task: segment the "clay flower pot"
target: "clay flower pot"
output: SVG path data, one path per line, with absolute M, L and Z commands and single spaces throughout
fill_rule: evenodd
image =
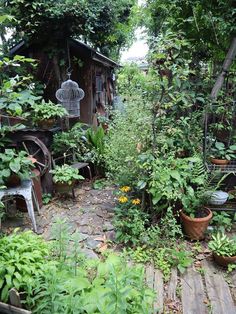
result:
M 21 117 L 8 116 L 7 119 L 9 123 L 9 126 L 14 126 L 18 124 L 22 124 L 27 120 Z
M 53 118 L 49 119 L 42 120 L 37 122 L 38 126 L 43 129 L 49 129 L 53 127 L 55 123 L 55 119 Z
M 236 256 L 229 257 L 227 256 L 222 256 L 218 255 L 215 253 L 213 253 L 213 257 L 216 263 L 221 266 L 226 267 L 228 266 L 228 264 L 236 263 Z
M 192 218 L 186 215 L 183 211 L 183 209 L 180 213 L 180 217 L 182 222 L 183 229 L 185 233 L 190 239 L 195 240 L 200 240 L 204 239 L 205 235 L 205 232 L 213 215 L 211 210 L 209 208 L 205 208 L 206 212 L 206 216 L 202 218 Z
M 17 174 L 13 173 L 13 175 L 12 173 L 5 182 L 5 185 L 9 188 L 11 188 L 19 186 L 21 184 L 21 180 L 19 176 Z
M 223 166 L 229 164 L 230 161 L 225 159 L 223 159 L 211 158 L 210 160 L 212 164 L 219 165 Z
M 75 184 L 75 180 L 74 182 L 71 183 L 73 184 L 63 183 L 59 182 L 55 183 L 55 188 L 56 192 L 63 194 L 64 193 L 68 193 L 72 192 Z

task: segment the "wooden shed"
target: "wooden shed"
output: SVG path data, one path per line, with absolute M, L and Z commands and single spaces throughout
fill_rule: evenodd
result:
M 108 106 L 112 104 L 115 90 L 115 76 L 114 72 L 115 68 L 119 66 L 117 63 L 96 51 L 96 50 L 77 40 L 70 39 L 64 42 L 64 46 L 60 45 L 48 43 L 43 44 L 36 43 L 28 45 L 23 41 L 16 45 L 10 50 L 10 54 L 13 55 L 17 54 L 36 59 L 39 63 L 36 75 L 36 79 L 43 83 L 45 87 L 44 96 L 45 100 L 50 100 L 57 102 L 55 95 L 56 90 L 61 87 L 61 83 L 67 79 L 66 70 L 68 68 L 68 64 L 71 63 L 71 79 L 77 82 L 84 91 L 86 96 L 80 101 L 80 121 L 85 123 L 92 124 L 94 115 L 98 106 Z

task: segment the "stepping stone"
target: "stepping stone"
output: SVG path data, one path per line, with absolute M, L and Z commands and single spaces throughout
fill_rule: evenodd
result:
M 206 302 L 207 299 L 204 291 L 204 287 L 202 278 L 199 272 L 198 272 L 191 267 L 186 270 L 181 279 L 182 287 L 182 300 L 183 314 L 208 314 L 209 312 L 207 306 L 204 302 Z
M 204 262 L 205 276 L 205 280 L 206 284 L 207 292 L 211 305 L 211 313 L 214 314 L 235 314 L 236 312 L 236 307 L 234 304 L 230 291 L 229 287 L 224 278 L 222 274 L 218 273 L 216 273 L 216 270 L 212 263 L 212 262 L 205 260 Z
M 84 254 L 89 258 L 94 259 L 98 259 L 98 255 L 92 250 L 87 248 L 83 248 L 82 250 L 81 248 L 81 252 Z
M 93 239 L 94 238 L 87 238 L 86 242 L 86 246 L 91 249 L 96 249 L 99 245 L 101 242 Z
M 114 230 L 114 226 L 109 222 L 105 222 L 103 226 L 103 231 L 110 231 Z

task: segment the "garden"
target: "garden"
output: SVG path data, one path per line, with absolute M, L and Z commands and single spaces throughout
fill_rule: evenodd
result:
M 101 313 L 105 314 L 208 313 L 236 313 L 236 94 L 235 63 L 236 49 L 235 26 L 235 7 L 232 1 L 217 1 L 213 4 L 204 1 L 148 0 L 141 4 L 134 0 L 100 1 L 61 1 L 57 3 L 48 1 L 2 0 L 0 8 L 1 43 L 0 48 L 0 313 L 81 314 Z M 147 71 L 133 63 L 118 66 L 121 50 L 131 44 L 136 27 L 143 27 L 149 48 Z M 88 51 L 93 57 L 75 57 L 75 49 L 87 49 L 88 42 L 92 48 Z M 91 73 L 76 84 L 76 77 L 88 68 Z M 69 37 L 81 40 L 83 44 L 69 41 Z M 44 47 L 43 54 L 37 50 L 40 46 Z M 23 39 L 25 47 L 19 45 Z M 14 34 L 8 39 L 9 31 Z

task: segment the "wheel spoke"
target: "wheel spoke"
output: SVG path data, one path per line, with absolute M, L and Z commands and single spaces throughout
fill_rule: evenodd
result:
M 41 148 L 40 148 L 34 153 L 33 153 L 32 157 L 33 157 L 38 154 L 41 150 Z
M 30 155 L 30 153 L 25 143 L 26 142 L 22 142 L 22 144 L 27 153 Z
M 46 165 L 38 161 L 36 161 L 37 164 L 43 167 L 46 167 Z

